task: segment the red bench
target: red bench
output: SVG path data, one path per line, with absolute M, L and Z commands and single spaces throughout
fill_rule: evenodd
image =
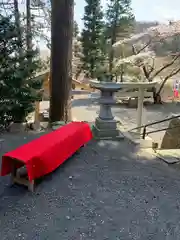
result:
M 18 148 L 3 155 L 2 159 L 1 176 L 3 176 L 11 173 L 12 175 L 13 182 L 19 183 L 28 186 L 29 190 L 33 191 L 34 185 L 34 180 L 47 174 L 51 172 L 61 165 L 65 161 L 77 151 L 85 144 L 92 139 L 92 133 L 90 128 L 88 124 L 84 122 L 72 122 L 56 130 L 30 142 Z M 23 167 L 21 166 L 26 166 L 27 174 L 26 178 L 19 177 L 17 173 L 17 169 Z

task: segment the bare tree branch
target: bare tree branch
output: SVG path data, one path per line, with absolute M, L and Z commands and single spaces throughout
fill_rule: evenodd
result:
M 114 47 L 118 47 L 119 45 L 126 44 L 131 44 L 129 45 L 133 47 L 132 48 L 133 61 L 130 61 L 131 64 L 134 64 L 134 66 L 138 66 L 142 71 L 144 75 L 149 82 L 153 81 L 154 78 L 162 73 L 165 69 L 170 68 L 170 69 L 175 65 L 176 61 L 180 59 L 180 54 L 179 52 L 174 55 L 175 56 L 171 55 L 172 58 L 168 61 L 168 62 L 158 69 L 155 68 L 155 58 L 154 60 L 152 56 L 153 62 L 149 63 L 149 59 L 151 55 L 153 52 L 152 51 L 148 51 L 151 44 L 155 44 L 159 43 L 162 44 L 169 40 L 171 41 L 172 37 L 179 36 L 180 34 L 180 21 L 175 21 L 177 22 L 171 22 L 171 24 L 160 24 L 155 27 L 148 28 L 146 32 L 140 34 L 136 34 L 130 37 L 131 38 L 124 39 L 114 44 Z M 166 76 L 163 79 L 160 87 L 157 93 L 155 88 L 153 89 L 154 99 L 154 103 L 159 103 L 161 102 L 160 93 L 164 86 L 167 80 L 180 72 L 180 67 L 173 69 L 168 75 L 166 72 Z M 147 37 L 148 35 L 149 39 L 149 41 L 145 40 L 146 42 L 142 48 L 140 49 L 135 45 L 140 41 L 142 42 L 144 37 L 148 38 Z M 123 58 L 124 62 L 128 62 L 131 57 L 128 57 L 129 59 L 124 59 Z M 140 56 L 141 55 L 144 51 L 144 55 Z M 170 53 L 167 53 L 168 57 Z
M 152 77 L 151 78 L 153 79 L 158 75 L 164 70 L 169 67 L 173 65 L 178 58 L 180 57 L 180 53 L 177 54 L 179 55 L 177 55 L 173 58 L 171 62 L 169 62 L 162 67 L 154 73 Z
M 149 74 L 150 74 L 154 71 L 155 67 L 155 60 L 156 59 L 152 58 L 152 62 L 153 60 L 152 65 L 153 66 L 149 65 L 150 69 L 149 70 Z
M 178 58 L 180 57 L 180 53 L 179 53 L 177 54 L 173 57 L 173 58 L 171 62 L 169 62 L 162 67 L 158 70 L 150 77 L 151 74 L 154 70 L 155 61 L 153 58 L 153 65 L 149 71 L 148 70 L 145 64 L 142 65 L 142 69 L 146 78 L 150 81 L 151 81 L 164 70 L 169 67 L 173 65 Z M 149 39 L 148 43 L 143 46 L 143 48 L 138 51 L 137 50 L 135 46 L 136 45 L 132 45 L 132 51 L 134 55 L 136 55 L 140 54 L 140 52 L 144 50 L 150 45 L 152 41 L 150 40 Z
M 135 45 L 132 45 L 132 51 L 134 55 L 137 55 L 148 46 L 149 46 L 149 42 L 139 51 L 137 51 Z M 141 66 L 144 74 L 147 80 L 148 79 L 149 81 L 149 73 L 147 69 L 146 68 L 145 64 L 144 64 Z
M 150 39 L 140 50 L 136 51 L 136 55 L 143 51 L 144 50 L 151 44 L 152 40 Z
M 168 79 L 180 72 L 180 68 L 179 68 L 175 71 L 173 70 L 170 74 L 165 77 L 157 93 L 159 95 L 161 92 L 164 86 Z

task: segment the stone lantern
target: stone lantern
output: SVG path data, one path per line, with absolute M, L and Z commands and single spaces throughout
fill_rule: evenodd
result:
M 121 88 L 120 84 L 114 83 L 113 82 L 101 81 L 101 82 L 93 80 L 94 81 L 90 81 L 90 86 L 95 89 L 100 90 L 101 94 L 100 99 L 99 97 L 100 110 L 99 115 L 96 119 L 95 122 L 94 129 L 93 129 L 95 137 L 104 139 L 117 138 L 122 137 L 117 127 L 117 122 L 114 118 L 111 108 L 115 103 L 116 102 L 114 98 L 114 93 L 121 89 Z

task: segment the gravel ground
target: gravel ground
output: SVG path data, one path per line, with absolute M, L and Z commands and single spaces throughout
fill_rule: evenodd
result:
M 169 168 L 161 162 L 148 158 L 142 157 L 133 146 L 123 141 L 118 142 L 108 141 L 92 141 L 86 147 L 82 149 L 80 153 L 75 155 L 53 173 L 45 177 L 37 187 L 35 193 L 28 192 L 27 189 L 19 186 L 9 187 L 9 177 L 0 177 L 0 240 L 8 240 L 24 239 L 31 240 L 96 240 L 139 239 L 166 240 L 179 239 L 180 233 L 180 174 L 177 170 Z M 1 154 L 17 146 L 38 136 L 39 135 L 30 135 L 26 137 L 6 135 L 1 147 Z
M 143 110 L 142 124 L 152 123 L 153 122 L 165 119 L 166 118 L 171 117 L 173 114 L 180 115 L 180 105 L 179 101 L 178 103 L 166 102 L 168 103 L 164 103 L 161 105 L 153 105 L 155 104 L 145 106 Z M 95 99 L 90 99 L 90 98 L 89 94 L 87 97 L 87 95 L 80 99 L 75 99 L 72 103 L 72 114 L 75 119 L 79 120 L 94 121 L 94 120 L 97 116 L 99 111 L 99 105 Z M 135 108 L 129 108 L 124 104 L 120 104 L 118 105 L 113 107 L 112 110 L 114 116 L 122 122 L 123 126 L 129 130 L 133 128 L 137 127 L 137 109 Z M 153 140 L 158 142 L 160 144 L 162 140 L 165 133 L 165 131 L 160 131 L 162 132 L 157 132 L 149 135 Z M 166 128 L 169 124 L 169 122 L 162 122 L 164 123 L 154 125 L 150 127 L 147 128 L 147 131 L 153 131 Z
M 74 92 L 74 98 L 72 101 L 72 115 L 74 120 L 83 120 L 93 122 L 98 115 L 99 111 L 99 105 L 97 102 L 96 98 L 99 96 L 98 93 L 89 94 L 88 92 L 82 91 Z M 176 114 L 180 115 L 180 102 L 175 103 L 167 102 L 161 105 L 148 105 L 144 107 L 143 112 L 142 124 L 145 124 L 164 119 Z M 112 111 L 115 117 L 121 121 L 124 127 L 129 130 L 130 129 L 137 127 L 137 108 L 129 108 L 124 104 L 120 104 L 113 107 Z M 166 131 L 160 131 L 162 132 L 157 132 L 149 135 L 152 139 L 160 144 Z M 152 131 L 167 128 L 170 122 L 162 122 L 164 123 L 153 125 L 152 127 L 148 127 L 146 131 Z M 45 101 L 41 103 L 41 111 L 48 109 L 49 105 L 49 101 Z

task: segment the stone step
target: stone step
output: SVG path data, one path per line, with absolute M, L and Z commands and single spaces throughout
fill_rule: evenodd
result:
M 114 139 L 118 140 L 116 139 L 120 140 L 124 139 L 124 135 L 117 129 L 100 129 L 95 125 L 93 125 L 92 128 L 93 135 L 95 139 L 102 139 L 100 140 L 105 139 L 103 140 L 108 139 Z
M 180 163 L 180 149 L 159 149 L 161 150 L 156 150 L 156 154 L 158 158 L 159 158 L 168 164 L 175 164 Z
M 122 133 L 126 139 L 127 139 L 134 144 L 140 147 L 141 148 L 152 148 L 150 149 L 154 148 L 154 144 L 155 144 L 152 139 L 148 136 L 147 135 L 145 139 L 142 139 L 142 135 L 141 137 L 138 133 L 134 132 L 130 132 L 123 128 L 123 126 L 119 126 L 119 128 Z

